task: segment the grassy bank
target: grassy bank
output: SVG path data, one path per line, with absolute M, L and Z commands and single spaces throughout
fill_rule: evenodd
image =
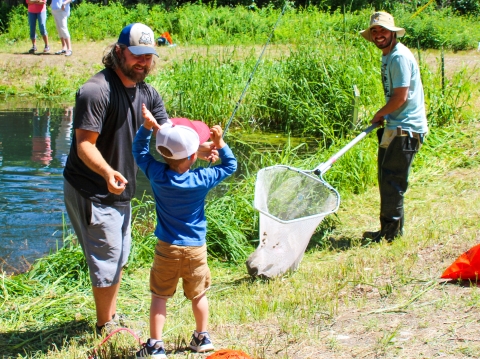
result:
M 337 213 L 327 218 L 329 234 L 321 233 L 314 237 L 298 271 L 282 278 L 266 281 L 249 279 L 242 261 L 229 263 L 210 259 L 214 283 L 209 296 L 212 316 L 210 330 L 217 348 L 235 348 L 243 350 L 255 358 L 322 358 L 343 357 L 415 358 L 442 356 L 450 358 L 472 358 L 480 355 L 478 318 L 475 314 L 480 306 L 480 293 L 476 285 L 443 283 L 438 279 L 444 269 L 458 256 L 478 242 L 480 230 L 478 223 L 480 211 L 479 160 L 476 150 L 479 146 L 478 123 L 433 131 L 416 161 L 406 202 L 406 234 L 392 244 L 361 245 L 361 232 L 377 227 L 378 196 L 376 187 L 369 187 L 360 195 L 344 194 L 341 186 L 334 186 L 341 192 L 343 200 Z M 84 357 L 101 342 L 91 335 L 95 315 L 83 259 L 79 247 L 67 245 L 62 251 L 36 263 L 30 272 L 14 277 L 3 275 L 1 283 L 0 350 L 4 358 L 73 358 Z M 143 341 L 148 337 L 148 270 L 153 243 L 146 239 L 151 231 L 151 219 L 136 218 L 135 248 L 120 291 L 119 308 L 129 317 L 128 326 L 140 331 Z M 186 344 L 194 324 L 189 305 L 180 290 L 169 303 L 165 338 L 170 358 L 200 358 L 204 356 L 189 353 Z M 133 336 L 118 334 L 100 348 L 106 349 L 105 357 L 133 358 L 137 345 Z M 254 214 L 250 206 L 244 210 Z M 141 251 L 150 252 L 140 256 Z
M 288 133 L 315 135 L 318 150 L 306 158 L 301 149 L 286 143 L 258 148 L 241 161 L 249 170 L 243 178 L 222 188 L 223 196 L 207 202 L 209 257 L 215 284 L 209 294 L 212 315 L 210 329 L 216 348 L 239 348 L 257 359 L 298 358 L 409 358 L 434 357 L 463 358 L 480 356 L 478 312 L 480 297 L 477 285 L 441 283 L 438 279 L 444 269 L 459 255 L 478 242 L 480 230 L 478 109 L 480 94 L 478 85 L 480 53 L 475 51 L 461 52 L 413 49 L 421 64 L 431 132 L 416 159 L 406 202 L 406 234 L 391 244 L 366 245 L 360 241 L 361 232 L 378 228 L 378 190 L 375 186 L 375 135 L 371 135 L 346 153 L 324 177 L 342 194 L 341 208 L 322 222 L 297 273 L 273 280 L 253 280 L 247 276 L 244 261 L 258 243 L 258 215 L 252 208 L 255 174 L 262 167 L 283 163 L 310 170 L 344 146 L 366 124 L 383 99 L 379 75 L 379 50 L 362 40 L 355 31 L 364 27 L 368 16 L 291 12 L 283 19 L 289 26 L 280 27 L 255 77 L 229 135 L 241 142 L 247 134 L 273 129 Z M 248 13 L 225 10 L 223 25 L 210 21 L 209 32 L 188 34 L 187 28 L 205 29 L 193 20 L 209 23 L 208 8 L 189 8 L 165 16 L 177 16 L 180 27 L 169 27 L 179 46 L 160 49 L 161 56 L 149 81 L 164 97 L 170 115 L 204 119 L 210 123 L 227 120 L 260 52 L 264 39 L 278 12 Z M 73 237 L 66 235 L 64 248 L 35 263 L 29 272 L 16 276 L 0 273 L 0 354 L 5 358 L 84 358 L 102 342 L 91 334 L 95 316 L 84 258 Z M 77 10 L 111 17 L 113 23 L 98 27 L 99 37 L 74 35 L 74 56 L 27 55 L 25 15 L 19 11 L 15 31 L 1 36 L 0 93 L 32 107 L 38 103 L 73 104 L 73 95 L 78 86 L 99 69 L 103 49 L 126 22 L 149 18 L 157 33 L 164 29 L 154 21 L 147 6 L 139 6 L 133 15 L 115 6 L 102 13 L 97 6 L 82 4 Z M 130 318 L 126 323 L 141 334 L 143 341 L 148 337 L 148 276 L 155 240 L 153 235 L 154 215 L 151 199 L 135 203 L 133 232 L 134 244 L 120 293 L 119 310 Z M 170 302 L 165 337 L 169 358 L 204 358 L 185 349 L 194 324 L 190 309 L 180 290 Z M 102 346 L 102 358 L 132 358 L 138 346 L 133 336 L 121 333 Z M 360 121 L 351 123 L 352 85 L 356 84 L 361 91 Z M 238 34 L 224 29 L 249 17 L 261 16 L 263 27 L 239 25 Z M 452 17 L 437 17 L 445 30 Z M 399 13 L 399 18 L 408 23 L 411 14 Z M 434 35 L 432 19 L 417 24 L 428 24 Z

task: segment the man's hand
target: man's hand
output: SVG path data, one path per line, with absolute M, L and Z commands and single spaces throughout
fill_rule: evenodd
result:
M 208 161 L 215 162 L 219 159 L 219 155 L 217 151 L 213 142 L 204 142 L 202 145 L 201 143 L 197 152 L 197 156 L 201 159 Z
M 378 114 L 378 111 L 374 116 L 372 120 L 371 121 L 372 124 L 378 123 L 379 126 L 383 126 L 385 120 L 383 116 Z
M 107 176 L 105 178 L 109 192 L 114 193 L 112 194 L 120 195 L 125 189 L 128 182 L 125 178 L 121 173 L 117 171 L 112 171 L 114 172 L 109 172 Z

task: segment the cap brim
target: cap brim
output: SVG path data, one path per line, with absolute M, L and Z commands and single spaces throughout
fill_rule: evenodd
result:
M 195 130 L 197 133 L 199 137 L 200 143 L 201 144 L 207 141 L 210 137 L 210 129 L 207 124 L 206 124 L 201 121 L 192 121 L 186 118 L 171 118 L 170 120 L 173 124 L 177 125 L 181 125 L 189 127 Z
M 159 56 L 154 48 L 149 46 L 129 46 L 128 48 L 132 54 L 139 56 L 149 54 L 156 55 L 158 58 Z

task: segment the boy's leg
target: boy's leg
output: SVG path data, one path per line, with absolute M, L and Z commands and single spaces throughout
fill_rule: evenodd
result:
M 192 300 L 192 308 L 195 319 L 196 325 L 196 330 L 198 333 L 207 331 L 208 323 L 209 311 L 208 300 L 205 293 Z
M 167 299 L 158 297 L 154 295 L 152 295 L 150 311 L 150 337 L 158 340 L 162 340 L 163 327 L 165 323 L 166 317 L 166 305 Z

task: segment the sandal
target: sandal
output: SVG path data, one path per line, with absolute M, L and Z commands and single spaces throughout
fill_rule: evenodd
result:
M 32 46 L 32 48 L 28 51 L 30 54 L 34 54 L 37 50 L 36 46 Z
M 63 50 L 63 49 L 54 53 L 56 54 L 54 55 L 61 55 L 66 53 L 66 50 Z
M 65 56 L 71 56 L 72 55 L 72 51 L 70 50 L 66 50 Z

